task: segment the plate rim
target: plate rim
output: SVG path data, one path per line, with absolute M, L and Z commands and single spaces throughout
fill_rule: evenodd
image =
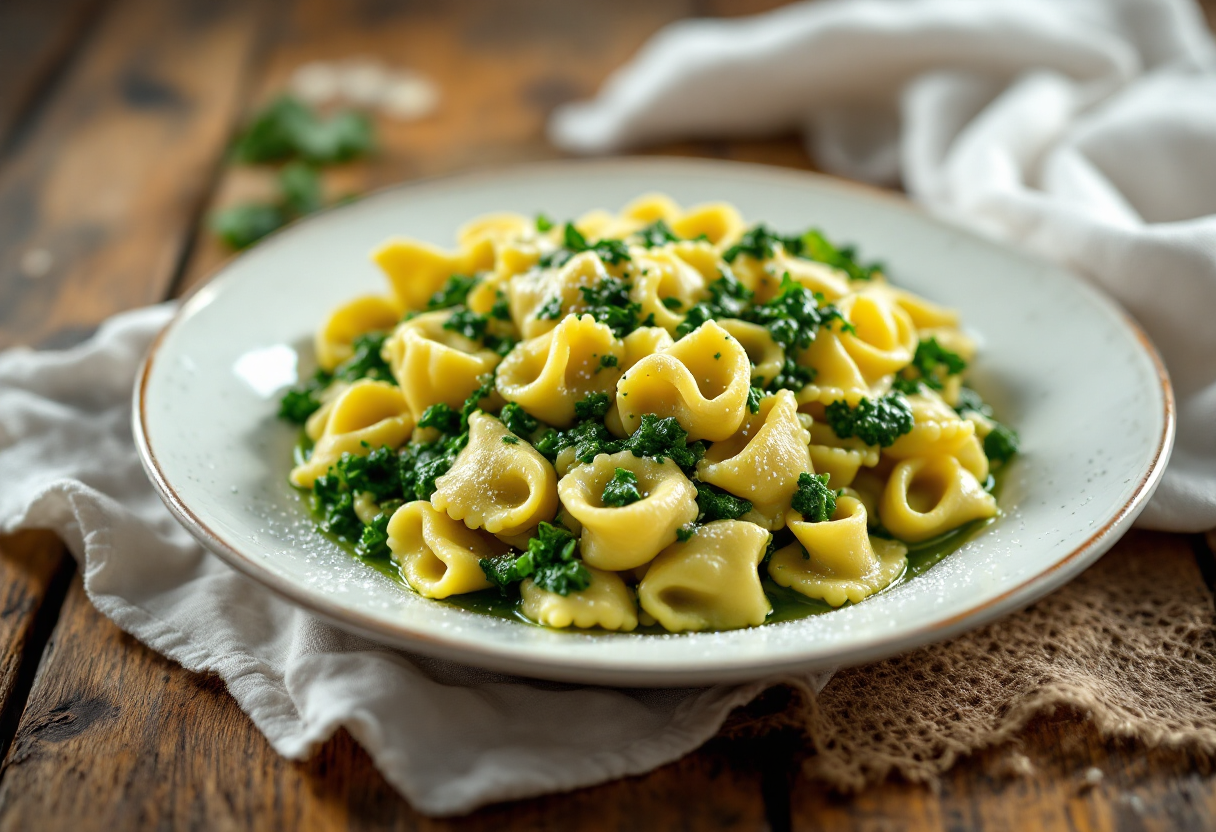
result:
M 1116 313 L 1150 360 L 1159 386 L 1163 408 L 1162 428 L 1152 460 L 1128 500 L 1103 525 L 1055 563 L 989 599 L 944 619 L 893 635 L 881 634 L 830 660 L 812 656 L 782 660 L 746 659 L 720 667 L 675 670 L 617 663 L 606 666 L 598 659 L 540 658 L 526 650 L 478 649 L 468 643 L 381 620 L 310 591 L 241 552 L 200 519 L 167 479 L 149 439 L 146 402 L 149 378 L 159 351 L 169 333 L 191 314 L 200 297 L 227 279 L 224 273 L 234 261 L 299 224 L 313 221 L 343 206 L 332 206 L 283 226 L 252 247 L 221 262 L 181 300 L 178 308 L 153 339 L 137 373 L 133 393 L 132 426 L 138 458 L 162 502 L 198 542 L 229 565 L 299 607 L 345 629 L 403 649 L 512 674 L 561 681 L 623 686 L 666 686 L 746 681 L 768 675 L 861 664 L 898 654 L 972 630 L 1025 607 L 1063 585 L 1106 552 L 1139 515 L 1158 486 L 1172 452 L 1176 428 L 1176 405 L 1171 379 L 1155 345 L 1137 321 L 1112 297 L 1066 268 L 1056 267 Z M 627 156 L 598 159 L 567 159 L 499 165 L 392 184 L 370 191 L 363 199 L 450 182 L 470 183 L 533 170 L 658 167 L 729 168 L 755 175 L 797 178 L 822 186 L 857 191 L 866 199 L 886 201 L 934 223 L 1026 257 L 1033 255 L 944 220 L 906 197 L 877 187 L 816 172 L 747 162 L 658 156 Z

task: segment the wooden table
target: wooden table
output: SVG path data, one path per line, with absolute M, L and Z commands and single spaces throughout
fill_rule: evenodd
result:
M 558 155 L 542 138 L 545 115 L 560 102 L 588 95 L 658 27 L 681 16 L 746 14 L 776 4 L 770 0 L 594 0 L 485 0 L 446 4 L 301 0 L 6 0 L 0 7 L 0 348 L 18 343 L 57 348 L 78 343 L 111 313 L 179 295 L 200 282 L 227 256 L 201 224 L 213 208 L 266 189 L 265 174 L 227 167 L 223 151 L 241 118 L 284 86 L 291 71 L 304 61 L 366 55 L 420 69 L 440 83 L 444 96 L 440 113 L 422 122 L 380 124 L 383 151 L 374 159 L 329 173 L 328 187 L 334 195 L 428 175 Z M 1065 714 L 1032 725 L 1018 747 L 1035 766 L 1028 776 L 1008 777 L 1009 748 L 983 753 L 958 765 L 937 789 L 892 782 L 847 799 L 794 776 L 804 750 L 794 736 L 712 741 L 700 751 L 650 774 L 568 794 L 492 807 L 462 819 L 436 821 L 419 816 L 385 784 L 363 751 L 343 732 L 303 764 L 277 757 L 216 679 L 188 673 L 125 635 L 89 605 L 70 555 L 46 532 L 0 538 L 0 829 L 127 829 L 132 827 L 434 829 L 969 829 L 1151 829 L 1216 827 L 1216 778 L 1199 760 L 1101 741 L 1079 715 Z M 812 167 L 799 141 L 792 136 L 766 141 L 692 143 L 655 149 L 659 152 Z M 1182 546 L 1176 537 L 1139 534 L 1121 546 Z M 1088 789 L 1082 773 L 1099 766 L 1106 778 Z M 750 707 L 779 707 L 779 690 Z

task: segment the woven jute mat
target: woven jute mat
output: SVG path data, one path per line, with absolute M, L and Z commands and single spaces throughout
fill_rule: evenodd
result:
M 744 711 L 726 726 L 727 734 L 751 734 L 779 728 L 803 732 L 811 752 L 804 764 L 805 774 L 843 791 L 854 791 L 896 773 L 911 781 L 932 782 L 963 756 L 1016 739 L 1021 729 L 1033 718 L 1067 708 L 1090 719 L 1100 735 L 1210 756 L 1216 753 L 1216 624 L 1212 597 L 1187 536 L 1132 532 L 1078 579 L 1027 609 L 955 639 L 877 663 L 839 671 L 819 695 L 801 689 L 780 712 L 750 718 Z

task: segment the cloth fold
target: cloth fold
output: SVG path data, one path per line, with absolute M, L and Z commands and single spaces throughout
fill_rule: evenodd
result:
M 304 757 L 341 727 L 349 729 L 391 784 L 422 812 L 435 815 L 462 814 L 487 803 L 570 789 L 647 771 L 687 754 L 713 736 L 729 713 L 772 684 L 784 682 L 818 691 L 830 674 L 809 674 L 706 689 L 624 690 L 556 684 L 510 677 L 390 649 L 340 630 L 305 613 L 204 551 L 165 509 L 137 461 L 131 431 L 131 391 L 143 352 L 174 309 L 166 304 L 117 316 L 105 323 L 91 341 L 61 353 L 12 350 L 0 357 L 0 531 L 45 527 L 58 533 L 79 562 L 91 602 L 122 629 L 193 671 L 215 673 L 278 752 L 290 758 Z
M 754 136 L 800 128 L 811 153 L 827 171 L 879 183 L 901 181 L 911 196 L 948 219 L 1025 247 L 1089 278 L 1123 304 L 1149 332 L 1169 368 L 1178 398 L 1178 438 L 1166 475 L 1138 525 L 1174 531 L 1200 531 L 1216 526 L 1216 49 L 1197 6 L 1186 0 L 829 0 L 791 5 L 750 19 L 679 21 L 656 34 L 629 63 L 610 77 L 594 100 L 564 106 L 548 124 L 551 140 L 573 153 L 611 152 L 666 140 Z M 830 216 L 807 220 L 831 229 Z

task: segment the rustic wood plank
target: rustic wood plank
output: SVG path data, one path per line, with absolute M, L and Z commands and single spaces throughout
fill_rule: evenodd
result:
M 4 148 L 10 133 L 67 60 L 104 4 L 103 0 L 7 0 L 0 8 L 0 148 Z
M 23 532 L 0 538 L 0 757 L 6 751 L 15 732 L 40 656 L 50 634 L 74 565 L 56 536 L 46 532 Z
M 31 698 L 0 779 L 0 830 L 171 828 L 204 830 L 253 828 L 450 830 L 471 829 L 675 829 L 758 830 L 766 827 L 757 774 L 733 766 L 729 748 L 709 749 L 647 775 L 573 793 L 491 808 L 465 819 L 433 820 L 420 817 L 384 782 L 364 752 L 343 732 L 305 763 L 292 763 L 277 756 L 216 679 L 190 674 L 126 636 L 91 606 L 78 578 L 73 583 L 38 678 L 37 695 Z
M 168 4 L 152 0 L 123 0 L 108 13 L 65 75 L 53 99 L 23 133 L 0 173 L 0 348 L 16 343 L 64 344 L 77 340 L 110 313 L 162 299 L 178 267 L 189 238 L 187 231 L 209 186 L 239 102 L 241 82 L 250 56 L 260 5 L 239 0 L 185 0 Z

